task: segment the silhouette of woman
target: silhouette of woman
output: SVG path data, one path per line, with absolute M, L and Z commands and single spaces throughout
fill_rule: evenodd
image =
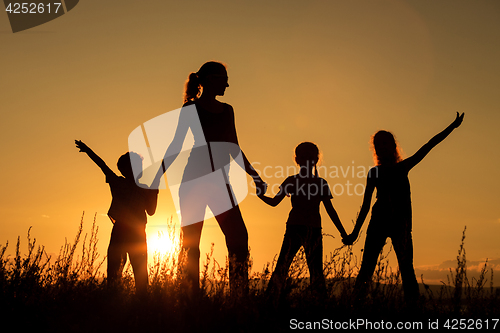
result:
M 364 296 L 367 282 L 371 279 L 374 272 L 379 254 L 383 248 L 388 237 L 392 240 L 402 278 L 405 300 L 411 306 L 419 297 L 418 285 L 413 265 L 412 222 L 411 193 L 408 173 L 415 166 L 438 144 L 444 140 L 450 133 L 462 123 L 464 115 L 457 112 L 456 118 L 449 126 L 426 143 L 412 156 L 403 160 L 401 158 L 398 146 L 392 133 L 385 131 L 379 131 L 372 136 L 372 144 L 374 151 L 374 158 L 376 166 L 369 170 L 362 206 L 352 233 L 343 239 L 344 244 L 351 245 L 357 238 L 370 208 L 371 200 L 374 189 L 377 188 L 377 200 L 373 206 L 371 219 L 368 227 L 361 267 L 355 283 L 355 289 L 359 298 Z
M 219 62 L 211 61 L 202 65 L 198 72 L 190 74 L 185 84 L 184 101 L 174 139 L 168 148 L 160 168 L 152 184 L 158 184 L 162 175 L 178 156 L 189 128 L 194 136 L 194 144 L 183 172 L 182 179 L 179 189 L 179 196 L 183 249 L 187 252 L 186 263 L 187 286 L 196 294 L 199 289 L 199 277 L 200 239 L 207 206 L 211 209 L 225 237 L 229 258 L 230 287 L 232 292 L 246 292 L 248 288 L 248 234 L 232 187 L 229 182 L 228 167 L 231 157 L 253 178 L 258 192 L 265 192 L 267 186 L 263 181 L 240 149 L 236 132 L 233 109 L 231 105 L 218 101 L 216 96 L 223 96 L 229 84 L 225 65 Z M 222 178 L 218 176 L 222 171 Z

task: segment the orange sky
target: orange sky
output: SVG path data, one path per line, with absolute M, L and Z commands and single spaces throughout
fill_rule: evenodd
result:
M 497 176 L 500 154 L 496 146 L 500 141 L 500 61 L 500 1 L 396 1 L 155 1 L 142 2 L 122 0 L 118 6 L 111 2 L 85 0 L 59 19 L 13 35 L 6 14 L 0 14 L 0 79 L 2 182 L 0 197 L 0 244 L 14 244 L 19 234 L 23 241 L 30 225 L 34 237 L 51 253 L 57 253 L 65 238 L 73 239 L 83 210 L 88 229 L 96 212 L 100 232 L 100 254 L 105 254 L 112 224 L 105 215 L 110 203 L 109 189 L 100 170 L 74 147 L 74 138 L 85 141 L 117 172 L 116 159 L 126 151 L 129 132 L 147 120 L 181 106 L 183 84 L 188 74 L 209 59 L 227 63 L 230 86 L 220 100 L 233 105 L 241 148 L 271 186 L 280 183 L 287 175 L 279 171 L 293 165 L 293 148 L 302 141 L 315 141 L 323 152 L 325 169 L 372 166 L 369 138 L 377 129 L 393 130 L 408 157 L 452 121 L 456 111 L 466 112 L 464 123 L 410 172 L 414 217 L 414 260 L 418 276 L 425 267 L 424 279 L 445 279 L 434 274 L 456 258 L 463 228 L 467 226 L 466 250 L 470 265 L 489 257 L 491 264 L 500 263 L 500 246 L 497 240 L 500 230 L 500 181 Z M 288 200 L 273 209 L 251 195 L 241 205 L 250 238 L 251 253 L 257 271 L 279 251 L 290 204 Z M 338 178 L 329 173 L 321 175 L 338 191 L 333 203 L 348 231 L 363 199 L 353 191 L 356 184 L 364 184 L 364 178 L 340 173 Z M 202 238 L 202 254 L 214 243 L 216 256 L 222 261 L 226 253 L 224 239 L 214 220 L 207 221 Z M 148 233 L 155 234 L 174 213 L 168 191 L 161 191 L 157 214 L 149 220 Z M 341 245 L 340 238 L 323 210 L 323 230 L 337 238 L 324 240 L 326 254 Z M 363 246 L 363 239 L 353 249 L 358 254 Z M 346 183 L 353 184 L 349 196 Z

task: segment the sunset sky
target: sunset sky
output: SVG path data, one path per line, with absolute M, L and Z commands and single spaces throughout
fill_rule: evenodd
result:
M 229 87 L 220 99 L 234 107 L 240 146 L 272 191 L 287 175 L 287 167 L 293 167 L 293 148 L 302 141 L 314 141 L 323 152 L 322 174 L 334 191 L 333 204 L 349 233 L 362 201 L 361 191 L 368 168 L 373 165 L 369 137 L 380 128 L 394 132 L 407 157 L 453 121 L 457 111 L 466 113 L 463 124 L 438 146 L 410 173 L 413 208 L 414 263 L 419 277 L 422 273 L 426 282 L 440 283 L 454 264 L 463 231 L 467 225 L 465 246 L 470 270 L 486 259 L 500 270 L 500 148 L 500 1 L 494 0 L 406 0 L 249 1 L 233 0 L 205 1 L 110 1 L 84 0 L 66 14 L 50 22 L 22 32 L 12 33 L 6 13 L 0 13 L 0 80 L 1 140 L 0 245 L 8 241 L 11 252 L 19 235 L 25 250 L 27 230 L 50 253 L 58 253 L 66 238 L 72 241 L 84 211 L 87 232 L 96 213 L 99 230 L 99 252 L 105 256 L 112 224 L 106 214 L 112 197 L 101 170 L 74 146 L 74 139 L 84 140 L 117 174 L 116 161 L 128 148 L 128 136 L 138 125 L 181 106 L 183 85 L 189 73 L 197 71 L 206 60 L 217 60 L 228 64 Z M 259 271 L 279 253 L 290 206 L 289 198 L 273 209 L 251 194 L 240 205 L 248 231 L 254 270 Z M 164 229 L 171 215 L 177 221 L 169 190 L 160 191 L 157 214 L 149 219 L 147 230 L 151 238 Z M 223 262 L 227 252 L 222 232 L 213 218 L 204 224 L 201 249 L 205 254 L 214 242 L 216 258 Z M 325 255 L 342 245 L 340 236 L 322 207 L 323 231 L 336 237 L 324 237 Z M 360 242 L 353 247 L 358 256 L 363 247 L 367 221 Z

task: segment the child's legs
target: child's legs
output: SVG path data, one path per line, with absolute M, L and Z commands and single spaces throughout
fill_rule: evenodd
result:
M 401 274 L 405 298 L 407 302 L 414 302 L 418 297 L 419 293 L 419 289 L 417 280 L 413 265 L 413 248 L 412 235 L 410 230 L 405 230 L 392 237 L 391 237 L 393 245 L 397 258 L 399 267 Z
M 216 218 L 223 233 L 224 233 L 229 257 L 230 281 L 231 289 L 239 285 L 244 292 L 248 287 L 248 259 L 249 255 L 248 244 L 248 233 L 238 205 L 236 207 L 216 216 Z
M 355 289 L 359 291 L 360 289 L 365 287 L 366 283 L 370 281 L 376 268 L 377 262 L 379 255 L 383 248 L 386 242 L 387 236 L 382 230 L 378 230 L 372 227 L 371 229 L 369 226 L 367 233 L 360 270 L 356 279 L 355 285 Z
M 107 276 L 110 283 L 114 282 L 121 277 L 122 272 L 127 259 L 127 254 L 125 246 L 126 235 L 126 231 L 120 222 L 116 222 L 113 226 L 107 253 Z
M 269 282 L 268 291 L 272 293 L 276 292 L 281 293 L 291 264 L 297 252 L 302 245 L 302 234 L 303 230 L 299 226 L 287 225 L 282 245 L 275 269 Z
M 148 284 L 147 256 L 147 245 L 146 238 L 145 227 L 135 227 L 131 228 L 129 242 L 127 247 L 127 251 L 129 254 L 129 258 L 133 269 L 136 288 L 137 293 L 143 294 L 146 293 Z
M 323 271 L 323 250 L 322 235 L 321 228 L 308 228 L 308 229 L 305 241 L 303 244 L 305 251 L 307 262 L 309 268 L 310 276 L 310 284 L 313 289 L 321 293 L 326 293 L 326 285 L 324 276 Z

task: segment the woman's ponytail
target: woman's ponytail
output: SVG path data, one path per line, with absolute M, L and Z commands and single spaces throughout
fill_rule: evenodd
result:
M 200 85 L 200 81 L 197 73 L 192 72 L 189 75 L 184 87 L 183 102 L 186 103 L 194 100 L 199 96 L 201 87 Z
M 202 87 L 205 83 L 207 78 L 211 75 L 218 74 L 222 71 L 226 71 L 226 66 L 222 63 L 214 61 L 211 61 L 204 63 L 196 73 L 192 72 L 189 76 L 185 84 L 184 93 L 183 97 L 184 103 L 192 101 L 200 97 L 202 91 Z

